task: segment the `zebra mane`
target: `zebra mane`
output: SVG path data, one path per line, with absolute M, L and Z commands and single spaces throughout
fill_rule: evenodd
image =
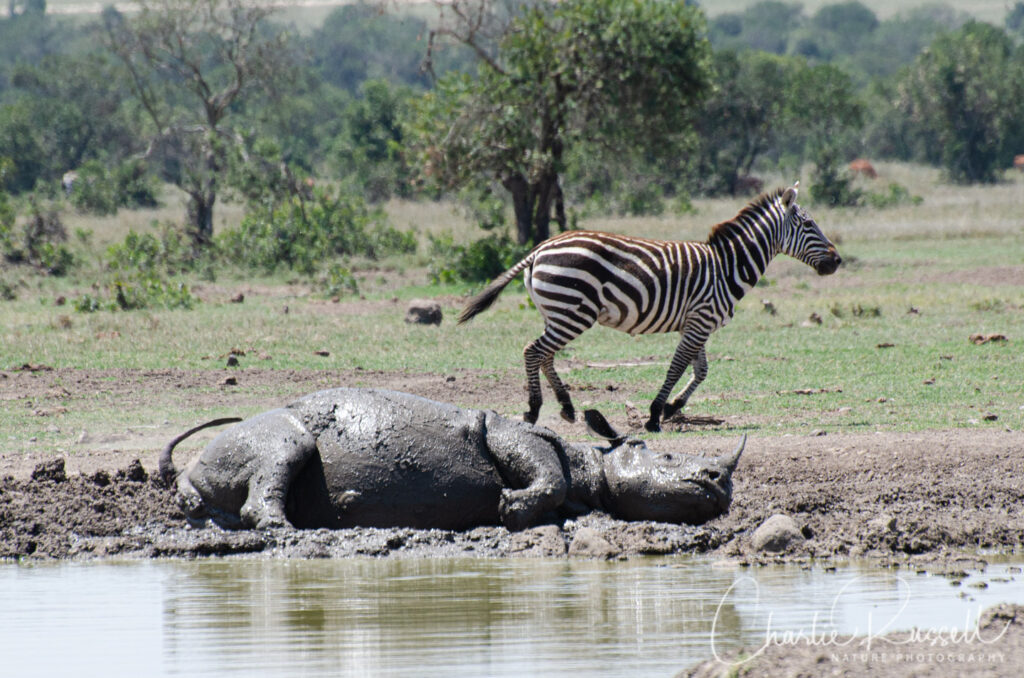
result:
M 708 237 L 708 243 L 727 238 L 734 231 L 742 227 L 742 223 L 751 221 L 748 217 L 754 217 L 767 211 L 772 204 L 780 199 L 785 190 L 784 188 L 779 188 L 763 193 L 753 200 L 746 206 L 732 219 L 713 226 Z

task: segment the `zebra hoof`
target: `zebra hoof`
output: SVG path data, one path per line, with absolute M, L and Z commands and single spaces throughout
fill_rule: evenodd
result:
M 560 413 L 562 418 L 568 422 L 573 423 L 575 422 L 575 412 L 573 407 L 569 406 L 570 407 L 564 407 Z
M 666 420 L 670 418 L 674 415 L 681 411 L 682 405 L 666 404 L 662 412 L 662 419 Z
M 523 421 L 529 424 L 536 424 L 538 417 L 538 413 L 534 412 L 526 412 L 523 416 Z
M 649 432 L 656 433 L 661 431 L 661 427 L 659 421 L 655 419 L 649 419 L 645 424 L 645 429 Z

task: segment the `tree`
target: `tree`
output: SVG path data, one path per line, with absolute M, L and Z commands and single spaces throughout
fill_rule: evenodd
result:
M 694 7 L 652 0 L 576 0 L 526 7 L 502 29 L 488 23 L 487 2 L 454 2 L 457 22 L 439 33 L 473 49 L 479 57 L 479 76 L 453 72 L 439 79 L 434 91 L 419 99 L 413 141 L 423 175 L 446 189 L 458 189 L 486 179 L 496 181 L 511 194 L 520 245 L 548 238 L 553 209 L 556 220 L 564 226 L 561 183 L 567 150 L 582 141 L 663 151 L 669 138 L 690 131 L 694 110 L 710 89 L 710 48 L 706 40 L 703 15 Z
M 141 0 L 138 13 L 125 17 L 113 11 L 104 12 L 106 46 L 121 60 L 131 82 L 131 90 L 151 128 L 147 155 L 162 153 L 171 155 L 176 164 L 170 179 L 189 195 L 188 218 L 196 248 L 210 243 L 213 232 L 213 212 L 222 176 L 228 167 L 231 153 L 245 150 L 243 136 L 230 124 L 244 104 L 258 93 L 270 93 L 286 72 L 289 55 L 284 34 L 270 29 L 266 20 L 272 10 L 268 6 L 243 0 Z
M 900 107 L 929 141 L 952 180 L 966 183 L 995 181 L 997 169 L 1005 166 L 1014 151 L 1007 143 L 1020 137 L 1024 102 L 1024 83 L 1020 55 L 1005 31 L 985 23 L 969 22 L 957 32 L 940 36 L 917 59 L 899 85 Z
M 404 145 L 403 119 L 407 117 L 408 103 L 412 96 L 408 87 L 392 87 L 386 80 L 372 79 L 364 82 L 360 90 L 361 97 L 352 101 L 343 112 L 344 128 L 334 142 L 333 159 L 341 177 L 355 181 L 369 200 L 375 202 L 389 199 L 394 195 L 408 197 L 410 193 L 409 170 L 402 152 Z
M 736 195 L 739 177 L 751 174 L 755 162 L 767 153 L 776 151 L 782 134 L 782 116 L 788 91 L 786 84 L 793 69 L 790 59 L 763 52 L 747 50 L 738 53 L 724 50 L 715 53 L 716 90 L 705 106 L 698 122 L 699 154 L 699 171 L 696 179 L 705 193 Z
M 32 190 L 40 180 L 56 187 L 64 172 L 78 168 L 86 160 L 101 157 L 114 163 L 139 150 L 121 105 L 125 92 L 114 75 L 110 59 L 95 53 L 74 56 L 48 55 L 37 65 L 22 65 L 12 70 L 12 91 L 8 93 L 9 104 L 0 108 L 0 158 L 7 157 L 13 165 L 8 187 L 16 193 Z
M 785 110 L 787 145 L 803 151 L 801 155 L 794 154 L 798 161 L 806 157 L 815 164 L 816 173 L 811 192 L 816 201 L 836 206 L 854 205 L 861 196 L 851 187 L 851 177 L 843 175 L 842 170 L 847 162 L 863 120 L 863 110 L 855 94 L 852 79 L 842 70 L 831 64 L 809 66 L 801 62 L 787 82 Z

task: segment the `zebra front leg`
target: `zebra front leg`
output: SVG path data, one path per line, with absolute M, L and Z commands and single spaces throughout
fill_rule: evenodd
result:
M 696 360 L 698 354 L 702 352 L 708 336 L 708 334 L 694 335 L 684 332 L 671 361 L 666 378 L 662 386 L 650 407 L 650 417 L 644 426 L 648 431 L 657 432 L 661 430 L 660 424 L 665 408 L 665 404 L 686 368 Z
M 683 392 L 664 407 L 662 414 L 663 419 L 668 419 L 685 407 L 686 404 L 693 393 L 706 377 L 708 372 L 708 368 L 705 350 L 703 345 L 699 351 L 692 364 L 693 370 L 693 374 L 691 378 Z

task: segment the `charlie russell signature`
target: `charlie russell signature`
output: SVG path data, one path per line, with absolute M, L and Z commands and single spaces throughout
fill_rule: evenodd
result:
M 1010 621 L 995 636 L 991 630 L 983 634 L 976 624 L 971 624 L 971 613 L 967 613 L 963 629 L 943 626 L 925 629 L 915 627 L 896 636 L 886 635 L 910 602 L 910 584 L 899 575 L 893 575 L 900 588 L 900 609 L 879 625 L 873 613 L 869 613 L 865 630 L 855 628 L 853 633 L 839 633 L 834 622 L 838 605 L 846 590 L 863 577 L 855 577 L 845 584 L 836 595 L 828 611 L 827 620 L 821 621 L 818 611 L 814 613 L 810 628 L 781 631 L 772 628 L 773 613 L 769 613 L 761 645 L 756 650 L 740 659 L 729 661 L 720 656 L 716 642 L 723 608 L 740 585 L 753 584 L 753 596 L 744 595 L 745 599 L 756 604 L 760 601 L 760 591 L 757 581 L 750 577 L 741 577 L 734 581 L 723 595 L 716 609 L 711 630 L 711 647 L 714 658 L 721 662 L 737 666 L 755 659 L 773 645 L 801 645 L 833 648 L 861 654 L 870 653 L 873 646 L 880 645 L 897 647 L 920 643 L 933 648 L 941 648 L 991 645 L 1003 637 L 1009 628 Z

